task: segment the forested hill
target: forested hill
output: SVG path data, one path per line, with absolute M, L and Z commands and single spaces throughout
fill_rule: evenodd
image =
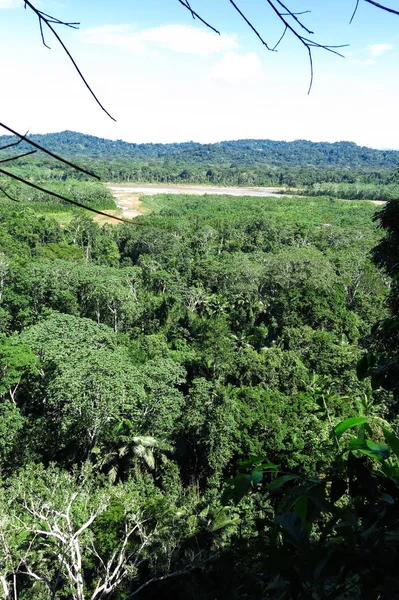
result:
M 352 142 L 340 142 L 332 143 L 320 142 L 316 143 L 304 140 L 290 142 L 267 140 L 246 140 L 228 141 L 212 144 L 202 144 L 193 142 L 164 144 L 138 144 L 125 142 L 120 140 L 114 141 L 70 131 L 57 133 L 30 135 L 31 139 L 52 151 L 64 156 L 81 157 L 85 159 L 151 161 L 161 160 L 186 164 L 232 166 L 236 164 L 257 166 L 287 168 L 293 167 L 298 168 L 345 169 L 393 169 L 399 165 L 399 151 L 379 150 L 359 146 Z M 12 140 L 9 136 L 0 136 L 0 146 L 4 146 Z

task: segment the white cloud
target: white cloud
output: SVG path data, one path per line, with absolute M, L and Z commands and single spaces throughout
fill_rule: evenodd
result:
M 157 49 L 164 49 L 187 54 L 207 55 L 229 51 L 238 46 L 235 35 L 218 35 L 205 30 L 190 26 L 178 25 L 166 25 L 135 32 L 130 26 L 124 25 L 108 26 L 98 28 L 83 30 L 81 34 L 87 43 L 94 44 L 115 46 L 125 51 L 137 53 L 148 53 Z
M 20 6 L 23 4 L 23 0 L 0 0 L 0 9 L 18 8 Z
M 393 45 L 385 43 L 381 43 L 383 44 L 378 44 L 370 45 L 370 46 L 366 48 L 373 57 L 377 57 L 381 55 L 385 52 L 388 51 L 393 50 Z
M 243 55 L 239 55 L 234 52 L 226 52 L 220 62 L 219 62 L 211 69 L 211 77 L 215 79 L 220 79 L 229 82 L 236 82 L 242 80 L 260 80 L 263 74 L 260 61 L 257 55 L 253 52 Z

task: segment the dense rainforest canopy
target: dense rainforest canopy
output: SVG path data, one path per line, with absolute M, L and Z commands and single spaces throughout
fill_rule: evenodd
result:
M 224 141 L 219 143 L 205 144 L 192 142 L 168 144 L 154 143 L 135 144 L 119 140 L 109 140 L 71 131 L 65 131 L 60 133 L 40 134 L 32 134 L 28 137 L 52 152 L 68 157 L 98 159 L 128 159 L 140 161 L 165 158 L 175 162 L 193 163 L 197 165 L 210 163 L 219 164 L 229 163 L 239 160 L 240 164 L 252 166 L 258 165 L 290 167 L 353 168 L 375 168 L 392 169 L 397 167 L 399 152 L 390 150 L 378 150 L 358 145 L 352 142 L 339 142 L 333 143 L 298 140 L 291 142 L 268 140 L 250 140 Z M 16 140 L 11 136 L 0 136 L 0 142 L 2 146 Z M 20 150 L 28 149 L 28 145 L 24 144 L 19 147 Z
M 340 598 L 351 588 L 359 598 L 389 597 L 387 585 L 396 579 L 385 558 L 373 563 L 376 539 L 385 553 L 395 551 L 396 538 L 384 538 L 387 520 L 394 533 L 399 495 L 395 479 L 398 419 L 395 397 L 395 327 L 390 316 L 397 314 L 395 258 L 398 250 L 394 230 L 385 238 L 378 222 L 390 233 L 397 203 L 392 200 L 376 223 L 373 203 L 319 197 L 271 198 L 171 195 L 141 199 L 148 213 L 131 224 L 100 227 L 84 213 L 69 210 L 62 202 L 14 185 L 7 188 L 15 199 L 3 199 L 0 221 L 0 365 L 1 423 L 0 580 L 5 598 L 150 598 L 168 595 L 178 598 L 308 598 L 309 588 L 315 596 Z M 103 210 L 114 206 L 110 192 L 99 184 L 62 177 L 52 183 L 53 169 L 41 171 L 46 183 Z M 359 550 L 371 558 L 362 569 L 365 583 L 359 581 L 355 565 Z M 357 439 L 350 435 L 355 424 L 364 428 Z M 376 323 L 381 323 L 378 335 L 371 332 Z M 372 261 L 373 247 L 380 266 Z M 13 168 L 27 171 L 28 163 Z

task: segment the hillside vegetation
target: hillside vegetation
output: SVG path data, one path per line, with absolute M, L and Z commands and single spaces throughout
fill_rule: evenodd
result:
M 300 186 L 323 182 L 381 184 L 397 182 L 396 170 L 399 153 L 394 151 L 382 151 L 358 146 L 351 142 L 327 143 L 314 143 L 302 140 L 287 142 L 267 140 L 250 140 L 228 141 L 215 144 L 202 144 L 191 142 L 176 144 L 133 144 L 121 141 L 113 141 L 68 131 L 60 133 L 40 135 L 32 135 L 31 139 L 42 145 L 51 151 L 72 159 L 82 166 L 93 169 L 104 181 L 131 181 L 173 183 L 208 183 L 220 185 Z M 31 177 L 42 178 L 43 168 L 51 169 L 51 177 L 60 179 L 70 176 L 82 178 L 80 174 L 43 156 L 36 155 L 19 161 L 20 168 L 28 169 Z M 13 139 L 4 135 L 0 139 L 3 146 Z M 25 150 L 24 144 L 19 149 Z

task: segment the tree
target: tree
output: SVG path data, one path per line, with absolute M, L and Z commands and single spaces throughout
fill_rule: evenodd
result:
M 358 372 L 361 379 L 370 376 L 374 390 L 382 387 L 393 392 L 396 401 L 392 409 L 396 416 L 399 412 L 397 401 L 399 396 L 399 356 L 398 352 L 399 342 L 399 229 L 399 200 L 390 200 L 386 205 L 375 217 L 385 234 L 382 240 L 374 249 L 374 259 L 383 269 L 391 279 L 388 301 L 389 314 L 387 318 L 377 321 L 374 327 L 374 335 L 370 345 L 370 352 L 364 355 L 358 366 Z
M 150 560 L 154 548 L 158 547 L 158 562 L 162 561 L 162 550 L 167 555 L 175 540 L 165 537 L 166 529 L 161 527 L 154 515 L 170 511 L 171 517 L 175 510 L 166 504 L 161 494 L 150 483 L 133 481 L 115 486 L 100 484 L 87 465 L 71 475 L 51 465 L 45 470 L 42 466 L 30 465 L 17 473 L 0 491 L 0 580 L 5 600 L 17 599 L 22 588 L 36 598 L 53 600 L 57 597 L 66 597 L 76 600 L 103 600 L 126 588 L 124 582 L 130 582 L 130 586 L 140 580 L 140 568 Z

